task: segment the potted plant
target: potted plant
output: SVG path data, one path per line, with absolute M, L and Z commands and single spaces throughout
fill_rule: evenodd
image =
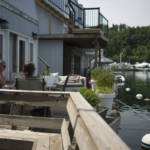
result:
M 102 104 L 106 106 L 110 110 L 107 112 L 111 112 L 112 108 L 113 98 L 114 100 L 115 94 L 113 86 L 115 82 L 115 79 L 113 74 L 110 70 L 99 68 L 98 67 L 94 69 L 91 73 L 91 75 L 92 79 L 96 80 L 96 91 L 101 98 Z
M 97 113 L 100 113 L 98 114 L 102 116 L 101 117 L 105 118 L 105 116 L 107 112 L 108 109 L 104 106 L 101 104 L 101 99 L 96 92 L 91 90 L 92 89 L 80 88 L 79 91 L 82 96 L 94 107 Z

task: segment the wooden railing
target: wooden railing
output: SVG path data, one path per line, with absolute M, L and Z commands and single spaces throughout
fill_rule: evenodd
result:
M 52 110 L 51 117 L 40 117 L 13 115 L 6 115 L 0 114 L 0 125 L 21 125 L 35 127 L 55 129 L 59 130 L 62 138 L 62 142 L 63 148 L 61 149 L 68 150 L 72 149 L 87 150 L 129 150 L 129 148 L 109 126 L 94 110 L 92 106 L 77 92 L 64 92 L 42 91 L 38 91 L 16 90 L 6 90 L 2 89 L 0 92 L 2 93 L 0 96 L 0 104 L 9 104 L 26 105 L 24 104 L 35 106 L 49 106 Z M 57 112 L 62 116 L 57 118 L 53 111 Z M 65 112 L 67 112 L 67 116 Z M 61 115 L 64 114 L 64 116 Z

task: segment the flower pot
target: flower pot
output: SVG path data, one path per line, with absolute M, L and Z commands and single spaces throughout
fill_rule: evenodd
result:
M 90 80 L 92 90 L 95 91 L 96 91 L 96 80 Z
M 99 94 L 99 97 L 100 95 L 102 105 L 106 106 L 108 109 L 107 114 L 110 114 L 112 110 L 113 101 L 115 97 L 115 93 L 110 93 L 112 94 Z

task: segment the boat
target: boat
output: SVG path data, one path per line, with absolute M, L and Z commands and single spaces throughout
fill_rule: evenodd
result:
M 115 81 L 117 81 L 117 83 L 125 82 L 125 77 L 120 73 L 122 72 L 114 72 L 115 77 Z
M 145 62 L 141 63 L 137 63 L 131 66 L 131 70 L 136 71 L 150 71 L 150 64 Z

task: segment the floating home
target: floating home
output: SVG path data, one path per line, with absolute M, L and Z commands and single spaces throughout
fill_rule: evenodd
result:
M 97 55 L 99 50 L 107 45 L 108 40 L 107 37 L 108 21 L 101 13 L 99 8 L 85 8 L 75 0 L 63 0 L 59 1 L 51 0 L 32 0 L 28 1 L 20 0 L 0 0 L 0 58 L 6 61 L 7 69 L 6 67 L 5 75 L 8 80 L 13 80 L 13 74 L 20 74 L 23 68 L 23 64 L 27 61 L 31 61 L 35 63 L 36 69 L 35 75 L 39 75 L 44 72 L 46 67 L 44 63 L 39 60 L 39 57 L 43 59 L 50 67 L 50 72 L 57 72 L 61 75 L 72 74 L 83 74 L 84 69 L 89 66 L 89 62 L 93 56 L 88 55 L 87 51 L 95 51 L 95 55 Z M 97 65 L 97 60 L 95 64 Z

